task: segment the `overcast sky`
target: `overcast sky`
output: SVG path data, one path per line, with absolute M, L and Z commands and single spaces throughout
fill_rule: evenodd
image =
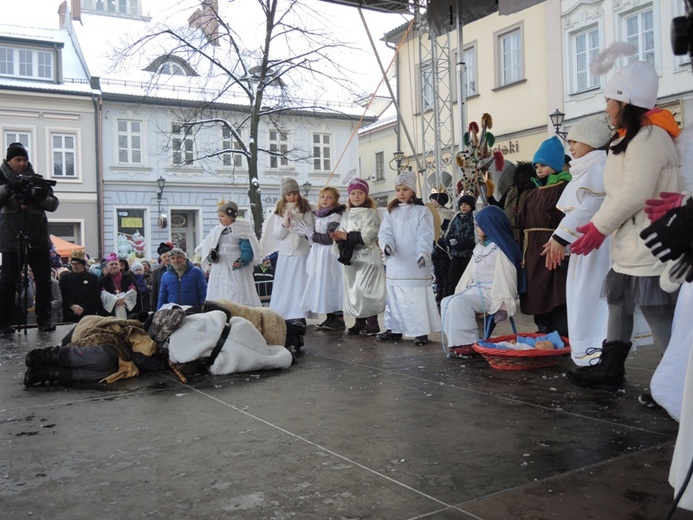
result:
M 332 23 L 343 41 L 352 43 L 363 49 L 363 54 L 344 58 L 353 60 L 352 64 L 347 64 L 348 68 L 361 72 L 363 78 L 352 78 L 368 93 L 377 87 L 381 74 L 357 9 L 353 7 L 343 6 L 316 0 L 306 0 L 306 4 L 315 9 L 325 13 L 325 19 Z M 13 3 L 12 9 L 4 9 L 0 23 L 26 26 L 58 28 L 58 17 L 57 12 L 62 0 L 20 0 Z M 380 13 L 364 10 L 363 12 L 373 39 L 376 43 L 384 67 L 386 68 L 394 53 L 380 41 L 383 34 L 409 21 L 400 15 Z M 165 0 L 141 0 L 147 10 L 151 5 L 166 4 Z M 256 0 L 237 0 L 239 6 Z M 178 4 L 187 4 L 187 0 L 178 0 Z M 219 0 L 221 4 L 227 0 Z

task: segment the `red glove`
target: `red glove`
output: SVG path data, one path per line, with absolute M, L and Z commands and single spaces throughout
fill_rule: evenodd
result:
M 650 199 L 646 200 L 646 205 L 644 210 L 651 222 L 659 220 L 662 217 L 670 210 L 681 205 L 684 195 L 680 193 L 672 192 L 660 192 L 659 199 Z
M 576 229 L 576 230 L 584 235 L 571 244 L 571 253 L 579 255 L 583 254 L 585 255 L 600 247 L 606 238 L 607 236 L 598 231 L 592 222 L 589 223 Z

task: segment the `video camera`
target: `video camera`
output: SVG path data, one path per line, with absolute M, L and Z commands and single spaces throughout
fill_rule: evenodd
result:
M 49 188 L 54 186 L 58 183 L 53 180 L 48 180 L 37 174 L 31 174 L 23 173 L 18 175 L 16 181 L 20 188 L 16 195 L 25 200 L 32 200 L 36 202 L 40 202 L 46 199 L 49 193 Z
M 686 16 L 677 17 L 672 20 L 671 29 L 671 42 L 674 55 L 684 55 L 688 54 L 693 58 L 693 0 L 686 0 Z

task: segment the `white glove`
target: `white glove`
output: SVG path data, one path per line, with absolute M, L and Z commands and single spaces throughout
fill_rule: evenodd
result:
M 394 256 L 394 252 L 391 247 L 390 245 L 385 245 L 384 249 L 383 250 L 385 255 L 388 256 Z
M 310 232 L 311 232 L 310 227 L 305 221 L 301 220 L 297 220 L 296 222 L 295 229 L 298 234 L 303 235 L 307 237 Z

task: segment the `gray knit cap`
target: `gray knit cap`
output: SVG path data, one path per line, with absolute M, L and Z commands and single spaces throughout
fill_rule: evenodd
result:
M 298 184 L 296 180 L 292 177 L 285 177 L 281 179 L 280 190 L 280 197 L 284 198 L 283 197 L 288 194 L 292 192 L 299 192 L 300 194 L 300 189 Z
M 595 149 L 599 149 L 607 144 L 613 133 L 608 125 L 606 117 L 602 115 L 598 115 L 580 120 L 569 129 L 567 136 L 567 140 L 583 143 Z

